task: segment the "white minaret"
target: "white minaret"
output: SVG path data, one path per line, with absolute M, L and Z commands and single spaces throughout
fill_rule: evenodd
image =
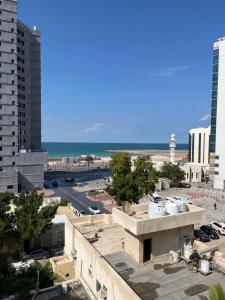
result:
M 170 161 L 173 165 L 174 163 L 175 154 L 176 144 L 176 139 L 175 134 L 173 134 L 171 135 L 170 144 Z

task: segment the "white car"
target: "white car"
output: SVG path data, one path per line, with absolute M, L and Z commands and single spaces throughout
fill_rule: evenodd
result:
M 210 224 L 212 228 L 216 229 L 217 230 L 219 234 L 224 235 L 225 235 L 225 224 L 222 222 L 211 222 Z
M 98 189 L 98 193 L 104 193 L 104 190 L 102 189 Z
M 93 205 L 91 206 L 89 206 L 89 211 L 95 215 L 98 214 L 102 213 L 101 212 L 98 208 L 97 206 Z

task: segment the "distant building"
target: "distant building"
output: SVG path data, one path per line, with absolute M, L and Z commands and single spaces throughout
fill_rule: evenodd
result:
M 190 163 L 195 164 L 208 165 L 209 163 L 209 142 L 210 130 L 210 126 L 207 128 L 195 128 L 190 130 L 189 133 L 189 159 L 188 159 Z
M 211 118 L 211 126 L 210 145 L 209 149 L 210 153 L 210 168 L 211 178 L 214 182 L 214 188 L 225 190 L 225 141 L 224 137 L 225 131 L 225 37 L 221 37 L 214 43 L 213 52 L 213 72 L 212 95 Z
M 19 190 L 30 190 L 34 187 L 42 188 L 44 180 L 44 164 L 47 163 L 47 153 L 41 150 L 41 78 L 40 55 L 40 34 L 35 26 L 32 30 L 17 19 L 17 0 L 2 0 L 0 3 L 0 27 L 1 31 L 0 40 L 0 48 L 1 52 L 0 61 L 0 191 L 16 192 Z

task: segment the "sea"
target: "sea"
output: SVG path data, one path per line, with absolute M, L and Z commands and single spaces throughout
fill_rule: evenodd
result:
M 110 150 L 169 150 L 169 144 L 165 143 L 107 143 L 75 143 L 53 142 L 42 142 L 42 148 L 48 151 L 49 158 L 73 157 L 77 157 L 81 155 L 90 155 L 94 154 L 98 157 L 108 157 L 112 155 L 105 151 Z M 186 144 L 177 144 L 177 150 L 188 150 L 188 145 Z

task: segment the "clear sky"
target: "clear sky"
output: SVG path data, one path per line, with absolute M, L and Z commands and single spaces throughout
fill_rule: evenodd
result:
M 19 0 L 19 17 L 29 26 L 37 25 L 42 34 L 42 141 L 101 142 L 168 142 L 170 133 L 176 133 L 178 143 L 187 142 L 187 134 L 189 129 L 196 126 L 208 126 L 211 97 L 212 45 L 217 38 L 225 35 L 225 0 L 82 0 Z

